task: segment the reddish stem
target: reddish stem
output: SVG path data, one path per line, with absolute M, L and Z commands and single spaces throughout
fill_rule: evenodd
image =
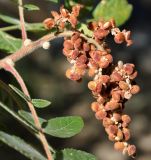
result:
M 53 160 L 51 152 L 50 152 L 48 143 L 44 134 L 42 131 L 41 124 L 40 124 L 38 116 L 34 107 L 32 103 L 31 102 L 27 102 L 28 105 L 34 120 L 35 125 L 39 130 L 39 132 L 38 132 L 40 140 L 46 153 L 48 160 Z M 19 84 L 21 88 L 25 95 L 28 95 L 26 96 L 30 97 L 29 93 L 25 84 L 22 78 L 15 68 L 13 67 L 13 63 L 11 59 L 7 59 L 7 61 L 6 61 L 4 69 L 9 72 L 15 77 Z
M 19 11 L 20 23 L 22 35 L 22 38 L 23 42 L 27 39 L 27 35 L 25 26 L 24 13 L 23 3 L 22 0 L 18 0 L 19 4 L 18 9 L 19 7 Z

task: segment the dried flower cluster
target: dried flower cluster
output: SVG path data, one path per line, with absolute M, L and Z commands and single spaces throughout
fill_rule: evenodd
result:
M 124 43 L 125 41 L 128 47 L 132 44 L 132 40 L 130 38 L 130 31 L 123 30 L 123 31 L 116 27 L 114 20 L 106 21 L 101 20 L 98 22 L 93 22 L 89 24 L 89 29 L 93 31 L 93 37 L 88 37 L 84 36 L 80 31 L 75 30 L 73 34 L 70 38 L 65 38 L 63 52 L 64 54 L 72 65 L 72 67 L 66 71 L 66 76 L 70 79 L 74 81 L 80 81 L 86 72 L 88 72 L 88 75 L 94 79 L 88 83 L 88 87 L 91 91 L 96 101 L 91 104 L 91 107 L 94 112 L 97 119 L 102 122 L 109 139 L 114 142 L 114 148 L 133 157 L 136 153 L 136 149 L 135 145 L 131 145 L 127 142 L 131 137 L 129 128 L 128 127 L 131 121 L 131 118 L 123 112 L 125 106 L 125 102 L 131 98 L 135 94 L 141 90 L 134 80 L 137 75 L 134 64 L 130 64 L 128 63 L 124 64 L 120 60 L 117 65 L 113 64 L 113 58 L 111 54 L 111 49 L 106 46 L 105 38 L 111 33 L 114 37 L 114 41 L 118 44 Z M 62 30 L 65 26 L 65 23 L 69 22 L 74 30 L 77 23 L 77 17 L 79 13 L 81 6 L 79 5 L 72 8 L 72 12 L 71 13 L 62 7 L 61 7 L 60 11 L 61 15 L 56 12 L 52 12 L 54 19 L 49 18 L 44 21 L 46 28 L 50 29 L 53 27 L 57 27 Z

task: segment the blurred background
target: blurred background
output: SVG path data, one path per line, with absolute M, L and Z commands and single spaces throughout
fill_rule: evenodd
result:
M 90 92 L 87 87 L 88 78 L 85 78 L 82 83 L 73 82 L 67 79 L 64 74 L 69 65 L 62 53 L 63 44 L 62 46 L 63 39 L 57 39 L 51 43 L 51 48 L 48 50 L 38 49 L 31 55 L 17 62 L 16 67 L 24 79 L 30 91 L 32 98 L 38 98 L 47 99 L 52 102 L 51 106 L 46 109 L 38 110 L 39 116 L 46 118 L 69 115 L 78 115 L 83 117 L 85 124 L 85 126 L 81 133 L 72 138 L 66 139 L 53 138 L 48 135 L 48 140 L 53 147 L 58 149 L 75 147 L 74 148 L 83 150 L 95 154 L 98 158 L 98 160 L 129 160 L 129 158 L 117 152 L 113 148 L 113 143 L 109 141 L 100 122 L 95 119 L 95 117 L 90 108 L 90 104 L 94 100 Z M 138 152 L 136 160 L 151 160 L 151 102 L 151 25 L 151 1 L 147 0 L 129 0 L 129 2 L 133 4 L 134 9 L 131 18 L 120 28 L 126 28 L 132 31 L 132 38 L 134 41 L 134 45 L 128 48 L 124 46 L 115 45 L 111 40 L 109 41 L 113 56 L 114 56 L 114 61 L 122 60 L 125 62 L 134 63 L 139 73 L 139 75 L 136 81 L 141 87 L 141 93 L 135 96 L 126 104 L 125 113 L 129 114 L 132 118 L 132 122 L 130 127 L 132 135 L 131 142 L 137 145 Z M 0 110 L 0 116 L 1 126 L 5 125 L 5 129 L 10 131 L 9 133 L 20 136 L 40 149 L 41 149 L 41 145 L 29 132 L 10 116 L 6 116 L 3 110 Z M 25 18 L 27 22 L 42 22 L 45 18 L 50 16 L 50 10 L 54 9 L 59 10 L 59 5 L 42 0 L 24 0 L 25 2 L 29 2 L 38 5 L 41 9 L 40 11 L 32 12 L 25 12 Z M 26 158 L 14 150 L 4 145 L 0 144 L 0 159 L 5 160 L 26 160 Z M 0 0 L 0 12 L 18 18 L 18 10 L 16 5 L 10 0 Z M 7 83 L 12 83 L 16 86 L 16 83 L 12 76 L 3 71 L 0 71 L 0 79 L 4 80 Z M 21 36 L 19 31 L 13 32 L 9 32 L 17 37 Z M 36 39 L 36 34 L 29 34 L 30 39 Z M 1 50 L 0 55 L 1 59 L 5 55 Z M 0 20 L 0 26 L 2 27 L 6 25 Z M 94 0 L 96 4 L 100 1 Z

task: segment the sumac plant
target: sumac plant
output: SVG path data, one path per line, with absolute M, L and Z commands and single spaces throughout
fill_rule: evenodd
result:
M 140 91 L 140 87 L 136 84 L 135 79 L 137 76 L 137 72 L 134 64 L 128 63 L 124 63 L 120 59 L 116 64 L 114 62 L 111 49 L 107 43 L 106 40 L 109 35 L 113 37 L 113 41 L 118 45 L 124 43 L 128 47 L 132 45 L 131 32 L 125 29 L 121 30 L 118 26 L 122 25 L 129 17 L 133 7 L 125 0 L 103 0 L 94 7 L 92 1 L 85 1 L 65 0 L 64 5 L 57 1 L 51 0 L 50 1 L 57 3 L 61 6 L 59 11 L 51 11 L 50 17 L 44 19 L 43 23 L 27 23 L 24 19 L 24 10 L 33 11 L 39 10 L 39 7 L 33 4 L 23 4 L 22 0 L 18 0 L 18 7 L 20 20 L 14 18 L 0 13 L 0 19 L 5 22 L 12 25 L 6 27 L 0 28 L 0 49 L 7 53 L 12 53 L 0 60 L 0 68 L 10 73 L 17 81 L 20 87 L 20 89 L 11 84 L 7 85 L 4 81 L 0 80 L 0 87 L 7 92 L 9 97 L 16 103 L 14 104 L 21 106 L 18 101 L 17 94 L 22 98 L 27 105 L 30 112 L 20 109 L 17 112 L 2 101 L 0 103 L 1 108 L 13 117 L 29 130 L 41 143 L 45 152 L 43 154 L 31 145 L 27 143 L 22 139 L 3 130 L 0 131 L 0 140 L 4 143 L 18 151 L 29 159 L 40 160 L 93 160 L 98 159 L 93 155 L 79 150 L 68 148 L 58 151 L 53 148 L 46 139 L 46 134 L 56 137 L 63 138 L 71 137 L 79 133 L 82 129 L 84 125 L 82 118 L 78 116 L 70 116 L 58 117 L 47 120 L 39 117 L 36 111 L 36 108 L 44 108 L 50 105 L 49 101 L 41 99 L 32 99 L 22 77 L 18 72 L 15 67 L 16 62 L 30 54 L 38 48 L 49 49 L 51 41 L 57 38 L 64 38 L 63 48 L 62 52 L 71 66 L 65 73 L 66 77 L 73 81 L 82 83 L 82 79 L 87 74 L 91 79 L 88 83 L 88 88 L 91 92 L 94 100 L 91 105 L 91 108 L 94 113 L 97 120 L 101 122 L 104 127 L 109 140 L 113 142 L 115 150 L 117 150 L 131 157 L 135 157 L 136 153 L 136 146 L 128 142 L 131 137 L 129 126 L 131 120 L 130 116 L 124 113 L 125 103 Z M 40 32 L 44 31 L 45 35 L 37 40 L 33 41 L 26 34 L 34 31 Z M 12 30 L 21 30 L 22 35 L 22 39 L 16 38 L 6 32 Z M 92 12 L 92 16 L 88 16 L 81 22 L 83 16 L 89 12 Z

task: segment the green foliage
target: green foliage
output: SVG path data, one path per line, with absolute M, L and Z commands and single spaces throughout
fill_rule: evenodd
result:
M 50 101 L 41 99 L 32 99 L 32 101 L 31 101 L 34 106 L 38 108 L 43 108 L 47 107 L 52 103 Z
M 11 30 L 16 29 L 20 29 L 20 23 L 19 19 L 17 19 L 13 17 L 7 15 L 1 14 L 0 15 L 0 20 L 4 21 L 5 22 L 13 25 L 14 26 L 10 26 L 10 30 L 13 29 Z M 31 32 L 35 32 L 46 31 L 42 23 L 26 23 L 28 22 L 25 23 L 26 29 L 27 31 Z M 9 28 L 7 27 L 6 27 L 7 30 Z M 4 29 L 6 28 L 5 27 L 3 28 Z M 1 32 L 1 27 L 0 30 Z
M 26 119 L 26 121 L 22 118 L 15 112 L 9 107 L 8 106 L 4 104 L 0 101 L 0 107 L 2 108 L 8 113 L 12 116 L 18 121 L 25 126 L 35 132 L 36 131 L 35 128 L 32 127 L 36 125 L 31 125 L 31 123 L 26 123 L 28 122 Z
M 31 99 L 21 91 L 17 88 L 14 86 L 10 84 L 9 86 L 13 89 L 12 90 L 16 92 L 20 97 L 26 101 L 31 101 Z
M 16 38 L 4 32 L 0 31 L 0 50 L 3 50 L 8 53 L 13 53 L 20 49 L 22 44 L 22 40 L 18 38 Z
M 31 124 L 33 124 L 31 125 L 35 127 L 35 124 L 31 113 L 28 112 L 23 110 L 19 110 L 18 113 L 20 116 L 21 117 L 25 120 Z M 41 125 L 45 122 L 46 122 L 46 120 L 42 118 L 38 117 Z
M 108 19 L 114 18 L 116 22 L 117 26 L 119 26 L 123 24 L 127 21 L 131 14 L 133 6 L 126 1 L 128 0 L 102 0 L 97 6 L 94 11 L 93 13 L 93 17 L 97 20 L 101 18 L 104 18 L 106 20 L 110 20 Z
M 93 33 L 92 31 L 88 29 L 87 25 L 83 23 L 79 23 L 78 28 L 79 31 L 84 33 L 86 35 L 90 37 L 92 37 Z
M 59 0 L 46 0 L 48 1 L 56 3 L 59 3 Z
M 16 24 L 14 25 L 19 24 L 20 24 L 20 21 L 18 19 L 5 15 L 0 13 L 0 19 L 5 22 L 11 24 Z
M 56 158 L 57 156 L 56 160 L 96 160 L 96 157 L 93 155 L 83 151 L 72 149 L 67 149 L 69 148 L 62 150 L 56 154 Z
M 44 132 L 50 135 L 61 138 L 66 138 L 71 137 L 79 133 L 82 129 L 84 125 L 83 121 L 80 117 L 76 116 L 69 116 L 67 117 L 63 117 L 55 118 L 48 120 L 47 124 L 44 128 Z
M 37 6 L 32 4 L 25 4 L 24 7 L 26 9 L 29 11 L 36 11 L 41 9 Z
M 35 107 L 40 108 L 44 108 L 50 105 L 52 103 L 50 101 L 41 99 L 32 99 L 26 95 L 20 90 L 14 86 L 13 85 L 9 85 L 12 89 L 14 91 L 23 99 L 27 102 L 31 102 Z
M 28 158 L 32 160 L 46 160 L 46 158 L 38 151 L 30 145 L 20 138 L 19 137 L 8 134 L 2 131 L 0 131 L 0 141 L 1 141 L 7 145 L 13 148 Z

